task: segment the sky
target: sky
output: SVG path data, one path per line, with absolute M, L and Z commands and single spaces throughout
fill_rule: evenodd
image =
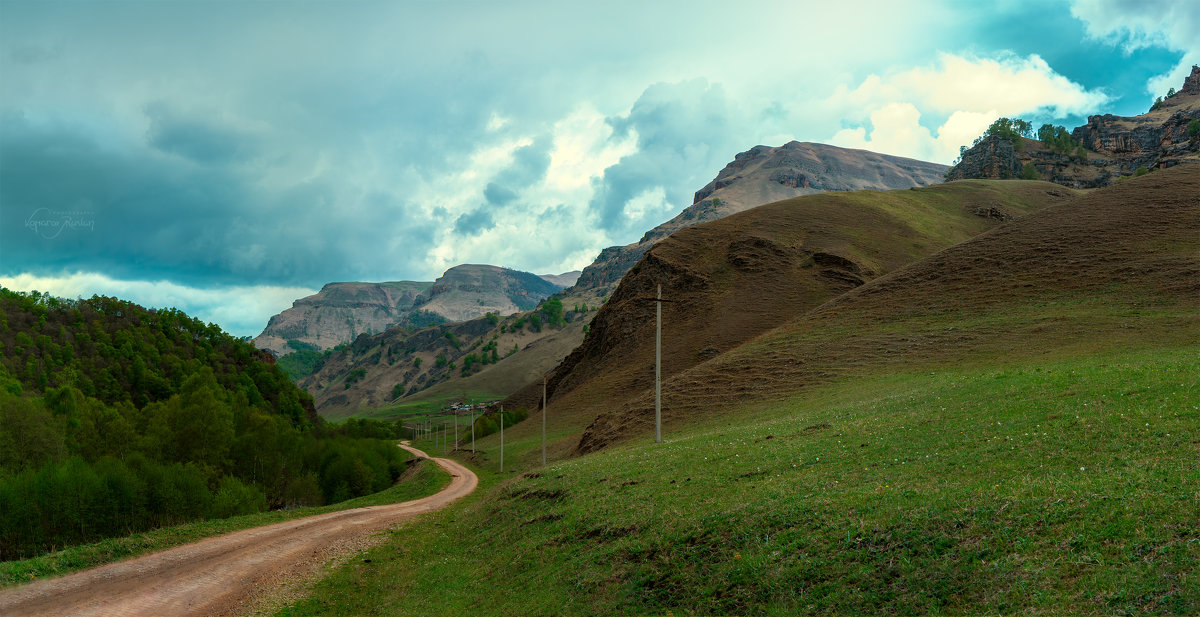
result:
M 794 140 L 820 142 L 949 164 L 995 117 L 1012 116 L 1074 127 L 1093 114 L 1137 115 L 1200 63 L 1200 0 L 966 1 L 960 0 L 681 2 L 534 2 L 118 1 L 0 0 L 0 286 L 67 297 L 118 296 L 151 307 L 174 306 L 239 336 L 256 336 L 271 316 L 333 281 L 432 280 L 457 263 L 487 263 L 548 275 L 583 268 L 605 247 L 629 243 L 692 203 L 692 196 L 742 150 Z

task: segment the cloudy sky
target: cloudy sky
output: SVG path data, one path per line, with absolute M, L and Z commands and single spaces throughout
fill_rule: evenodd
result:
M 488 263 L 548 274 L 582 268 L 605 246 L 628 243 L 691 203 L 691 196 L 738 153 L 758 144 L 814 141 L 948 163 L 998 115 L 1076 126 L 1094 113 L 1139 114 L 1200 61 L 1200 2 L 1158 0 L 801 2 L 328 2 L 0 1 L 0 285 L 67 296 L 116 295 L 151 306 L 175 306 L 239 335 L 257 335 L 270 316 L 330 281 L 431 280 L 456 263 Z

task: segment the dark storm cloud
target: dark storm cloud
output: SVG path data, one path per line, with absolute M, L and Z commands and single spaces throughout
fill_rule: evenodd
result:
M 492 215 L 484 206 L 474 211 L 459 216 L 456 221 L 454 227 L 454 232 L 464 235 L 475 235 L 487 229 L 492 228 L 495 224 Z
M 488 203 L 495 205 L 504 205 L 511 202 L 516 199 L 517 195 L 514 191 L 498 184 L 494 182 L 489 182 L 484 191 L 484 196 Z
M 519 148 L 513 152 L 511 164 L 493 177 L 485 189 L 484 195 L 489 204 L 504 205 L 516 200 L 518 190 L 535 184 L 543 178 L 551 162 L 550 154 L 552 143 L 548 136 L 542 136 L 533 143 Z
M 166 279 L 195 284 L 318 284 L 346 277 L 346 263 L 377 264 L 379 247 L 401 240 L 415 265 L 434 235 L 426 225 L 396 225 L 379 213 L 400 207 L 377 195 L 349 203 L 337 181 L 322 177 L 267 194 L 255 187 L 253 170 L 210 165 L 198 166 L 188 161 L 138 150 L 126 151 L 104 146 L 77 127 L 36 127 L 11 113 L 0 119 L 0 203 L 4 204 L 0 234 L 6 273 L 28 272 L 43 273 L 84 269 L 105 272 L 116 278 Z M 54 236 L 36 228 L 39 220 L 58 217 L 73 212 L 93 222 L 88 229 L 67 229 Z M 208 150 L 210 162 L 223 158 Z
M 252 157 L 253 147 L 248 137 L 241 132 L 212 121 L 205 116 L 189 116 L 171 108 L 169 104 L 158 102 L 147 106 L 145 112 L 150 121 L 148 138 L 150 145 L 164 152 L 180 155 L 202 164 L 226 164 L 240 162 Z

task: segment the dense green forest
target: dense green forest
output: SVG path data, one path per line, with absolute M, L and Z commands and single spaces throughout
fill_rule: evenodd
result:
M 334 427 L 317 417 L 310 396 L 297 388 L 267 354 L 219 329 L 173 309 L 153 310 L 106 296 L 71 302 L 35 292 L 26 294 L 0 288 L 0 561 L 26 557 L 69 545 L 202 518 L 221 517 L 267 509 L 331 503 L 381 490 L 391 485 L 404 469 L 404 456 L 391 440 L 394 427 L 383 423 L 358 421 Z

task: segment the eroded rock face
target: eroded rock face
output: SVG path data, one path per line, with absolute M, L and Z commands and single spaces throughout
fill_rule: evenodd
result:
M 1126 117 L 1109 114 L 1089 116 L 1087 123 L 1074 129 L 1071 136 L 1087 150 L 1086 157 L 1049 151 L 1039 141 L 1024 139 L 1019 149 L 1007 140 L 993 136 L 986 138 L 963 154 L 962 159 L 948 174 L 950 180 L 969 178 L 1004 179 L 1020 177 L 1025 165 L 1032 162 L 1040 178 L 1075 188 L 1096 188 L 1109 185 L 1143 167 L 1147 169 L 1164 168 L 1191 161 L 1200 161 L 1200 136 L 1188 136 L 1189 123 L 1200 118 L 1200 67 L 1194 67 L 1185 81 L 1183 90 L 1164 100 L 1161 106 L 1139 116 Z
M 1183 86 L 1182 92 L 1188 94 L 1200 94 L 1200 66 L 1193 65 L 1191 74 L 1185 78 Z
M 1023 164 L 1017 156 L 1013 143 L 1006 139 L 995 136 L 989 136 L 975 146 L 964 153 L 959 163 L 949 173 L 949 181 L 967 178 L 1005 179 L 1020 177 Z

